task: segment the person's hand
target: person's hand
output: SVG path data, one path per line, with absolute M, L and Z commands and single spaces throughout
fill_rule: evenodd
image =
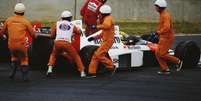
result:
M 89 42 L 95 39 L 94 37 L 91 37 L 89 38 L 88 39 Z
M 40 33 L 36 32 L 34 37 L 37 38 L 38 38 L 39 34 Z
M 91 24 L 90 29 L 97 29 L 97 26 L 96 25 L 92 25 Z

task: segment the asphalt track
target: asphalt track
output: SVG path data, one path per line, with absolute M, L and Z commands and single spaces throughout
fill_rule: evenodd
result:
M 171 68 L 171 74 L 167 76 L 159 75 L 156 73 L 159 69 L 159 67 L 144 67 L 136 69 L 120 71 L 118 72 L 112 77 L 108 75 L 100 75 L 94 79 L 82 79 L 77 75 L 59 73 L 56 76 L 56 78 L 50 79 L 46 78 L 44 71 L 34 70 L 31 73 L 32 82 L 22 82 L 20 73 L 18 70 L 15 81 L 8 78 L 9 68 L 8 63 L 0 63 L 0 101 L 201 101 L 201 66 L 196 67 L 191 69 L 184 69 L 180 72 L 176 72 L 175 68 Z M 200 45 L 200 38 L 196 36 L 193 38 L 189 37 L 183 39 L 188 39 L 193 40 L 197 39 L 196 41 Z M 176 39 L 176 42 L 182 39 Z
M 171 75 L 166 76 L 162 75 L 158 75 L 156 72 L 160 67 L 148 67 L 135 70 L 126 70 L 117 72 L 112 78 L 108 75 L 100 76 L 94 79 L 82 79 L 75 75 L 69 75 L 57 74 L 56 78 L 52 79 L 45 78 L 45 72 L 39 71 L 32 71 L 32 81 L 28 83 L 21 80 L 19 70 L 15 80 L 8 79 L 9 67 L 7 64 L 1 64 L 0 71 L 0 101 L 201 101 L 201 66 L 193 69 L 184 69 L 180 72 L 176 72 L 175 68 L 171 68 L 172 72 Z

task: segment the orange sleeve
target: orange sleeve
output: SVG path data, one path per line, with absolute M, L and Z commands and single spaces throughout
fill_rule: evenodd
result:
M 112 19 L 108 17 L 106 17 L 103 22 L 102 24 L 98 25 L 97 26 L 98 29 L 110 29 L 112 25 L 112 20 L 111 22 Z
M 50 38 L 53 38 L 53 40 L 56 36 L 56 24 L 53 24 L 51 28 L 51 33 Z
M 163 17 L 162 15 L 160 26 L 158 30 L 157 31 L 157 32 L 159 35 L 167 33 L 170 29 L 171 27 L 171 25 L 170 21 L 171 23 L 170 19 L 171 20 L 169 16 L 165 15 Z
M 36 36 L 34 31 L 33 30 L 31 23 L 28 21 L 26 23 L 28 31 L 32 38 L 35 38 Z

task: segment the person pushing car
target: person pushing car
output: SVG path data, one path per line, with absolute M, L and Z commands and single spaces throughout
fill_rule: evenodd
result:
M 102 30 L 102 33 L 100 35 L 93 37 L 88 38 L 88 41 L 91 41 L 95 39 L 102 38 L 103 41 L 100 46 L 94 53 L 92 57 L 91 61 L 89 65 L 89 71 L 88 69 L 89 74 L 88 77 L 96 77 L 96 73 L 97 67 L 99 63 L 103 63 L 106 67 L 107 69 L 113 73 L 115 72 L 116 68 L 113 64 L 112 60 L 106 56 L 108 51 L 112 47 L 114 39 L 114 22 L 112 17 L 111 14 L 112 9 L 111 8 L 109 5 L 103 5 L 102 7 L 101 5 L 99 12 L 100 10 L 101 16 L 100 14 L 101 20 L 101 24 L 99 25 L 94 25 L 90 27 L 94 29 L 97 28 Z
M 79 55 L 72 45 L 71 44 L 72 40 L 72 36 L 75 34 L 81 34 L 80 30 L 70 22 L 72 18 L 72 16 L 71 12 L 66 10 L 67 11 L 63 11 L 61 15 L 61 20 L 59 21 L 57 21 L 56 25 L 52 27 L 51 31 L 51 35 L 48 37 L 55 38 L 53 49 L 49 59 L 47 74 L 47 76 L 49 76 L 51 77 L 53 72 L 52 70 L 55 64 L 56 58 L 58 54 L 63 54 L 65 52 L 69 54 L 73 59 L 75 61 L 78 68 L 78 70 L 80 73 L 80 77 L 84 77 L 86 76 L 84 70 L 84 66 L 81 60 Z

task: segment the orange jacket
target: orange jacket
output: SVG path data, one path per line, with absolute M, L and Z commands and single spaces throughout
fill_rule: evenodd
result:
M 160 12 L 160 20 L 159 25 L 157 30 L 157 34 L 158 33 L 160 37 L 168 37 L 169 38 L 175 36 L 172 34 L 174 34 L 172 21 L 171 17 L 168 12 L 164 10 L 165 11 Z
M 112 16 L 107 16 L 103 19 L 103 23 L 99 25 L 97 25 L 98 30 L 99 29 L 102 29 L 103 30 L 100 36 L 102 37 L 103 41 L 104 42 L 110 40 L 114 40 L 114 33 L 115 35 L 114 30 L 114 24 Z
M 26 31 L 29 32 L 32 37 L 35 37 L 35 35 L 33 31 L 31 23 L 24 17 L 23 16 L 15 15 L 16 16 L 9 17 L 5 22 L 3 28 L 0 33 L 0 35 L 1 37 L 3 33 L 7 31 L 8 33 L 8 44 L 17 43 L 15 42 L 27 41 L 25 40 L 26 38 Z

